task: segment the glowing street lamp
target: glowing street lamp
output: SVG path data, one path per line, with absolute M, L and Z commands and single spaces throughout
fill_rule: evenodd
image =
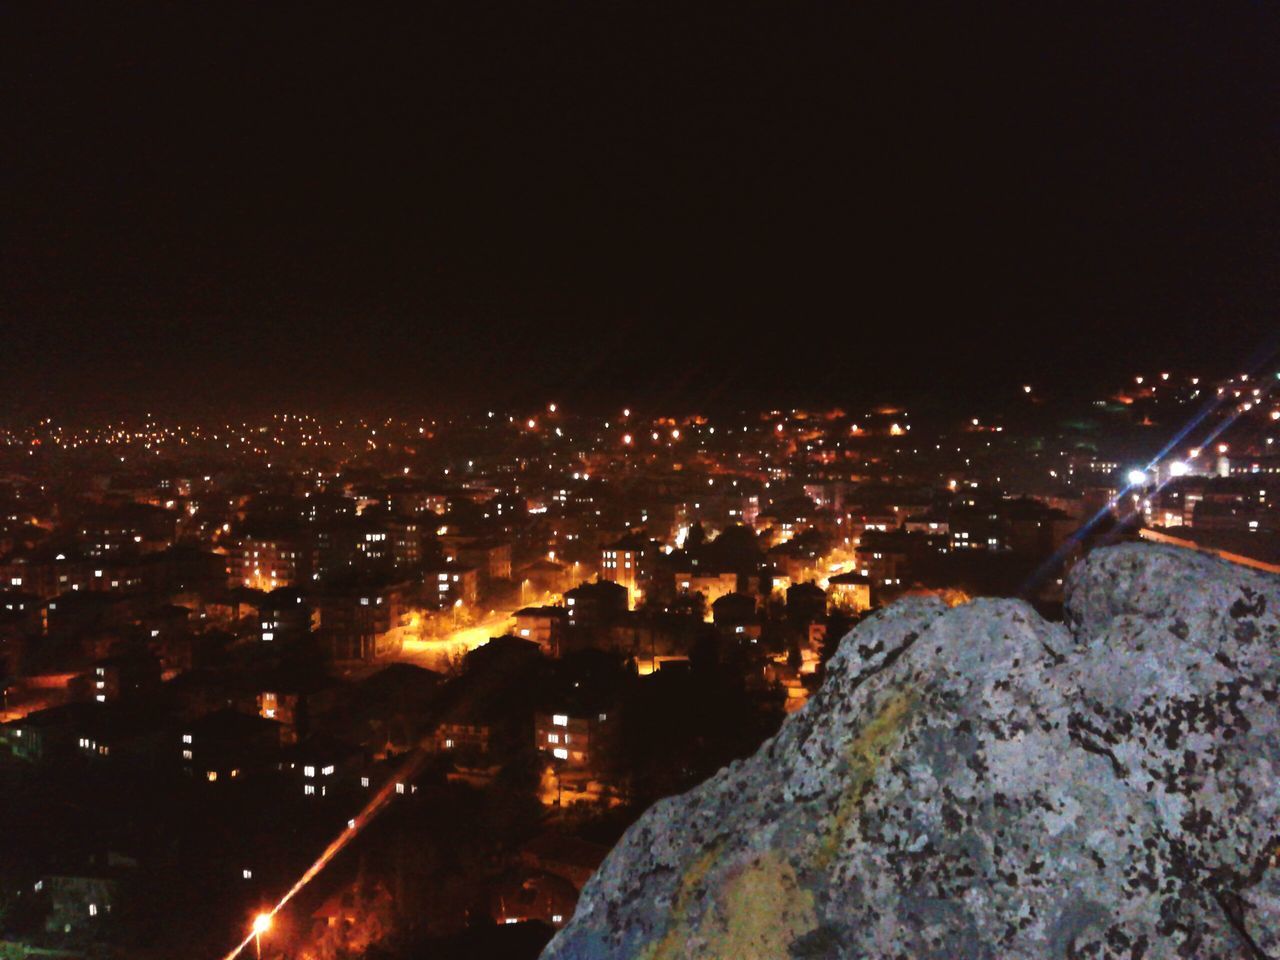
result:
M 272 919 L 271 914 L 266 912 L 257 914 L 253 920 L 252 929 L 255 941 L 256 956 L 260 960 L 261 956 L 261 936 L 265 933 L 269 932 L 272 926 Z

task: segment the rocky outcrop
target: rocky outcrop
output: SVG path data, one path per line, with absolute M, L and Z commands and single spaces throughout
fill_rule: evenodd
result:
M 1280 957 L 1280 881 L 1272 864 L 1280 845 L 1280 655 L 1280 579 L 1182 551 L 1130 544 L 1095 553 L 1073 573 L 1063 625 L 1047 622 L 1019 600 L 980 600 L 952 610 L 932 600 L 903 601 L 867 620 L 843 640 L 821 690 L 758 751 L 687 794 L 657 803 L 632 827 L 585 888 L 572 922 L 546 947 L 545 960 L 609 960 L 613 958 L 936 958 L 940 960 Z

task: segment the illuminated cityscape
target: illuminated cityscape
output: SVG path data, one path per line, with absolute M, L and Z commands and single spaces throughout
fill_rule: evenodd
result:
M 198 903 L 174 929 L 225 941 L 227 930 L 250 930 L 240 947 L 311 957 L 414 936 L 441 944 L 486 924 L 556 929 L 572 915 L 576 891 L 622 827 L 656 798 L 685 788 L 751 749 L 814 691 L 833 646 L 859 618 L 908 594 L 933 593 L 953 605 L 981 595 L 1024 595 L 1049 613 L 1060 606 L 1064 574 L 1095 545 L 1145 537 L 1279 572 L 1277 374 L 1260 370 L 1219 380 L 1160 372 L 1129 377 L 1088 402 L 1061 401 L 1012 383 L 1002 415 L 919 415 L 906 406 L 676 415 L 626 411 L 582 416 L 558 403 L 444 419 L 327 420 L 288 412 L 233 424 L 166 423 L 157 417 L 77 428 L 50 418 L 2 433 L 4 747 L 26 792 L 11 796 L 8 840 L 25 937 L 78 950 L 97 942 L 164 942 L 146 905 L 163 895 L 168 919 Z M 163 827 L 138 833 L 139 815 Z
M 1015 597 L 1048 635 L 1073 625 L 1071 581 L 1112 546 L 1280 574 L 1280 332 L 1277 305 L 1280 17 L 1265 4 L 1211 12 L 1175 0 L 1156 13 L 1113 3 L 1063 12 L 1035 4 L 877 8 L 861 5 L 428 4 L 325 12 L 259 5 L 33 5 L 7 12 L 0 42 L 8 149 L 0 175 L 0 960 L 473 960 L 529 960 L 597 935 L 579 922 L 618 850 L 664 844 L 643 818 L 779 744 L 851 687 L 893 666 L 899 653 L 856 646 L 904 610 L 930 609 L 954 623 Z M 630 940 L 602 960 L 774 956 L 751 923 L 722 953 L 666 933 L 713 925 L 730 896 L 703 896 L 697 857 L 676 894 L 652 905 L 665 926 L 648 954 Z M 763 915 L 814 877 L 757 876 L 754 865 L 723 882 Z M 875 720 L 832 741 L 849 770 L 886 755 Z M 1043 925 L 1069 955 L 1144 957 L 1139 938 L 1076 954 L 1072 918 Z M 1241 929 L 1247 889 L 1206 868 L 1216 908 Z M 793 957 L 844 956 L 817 928 Z M 841 828 L 860 822 L 844 799 L 823 797 Z M 821 901 L 834 852 L 810 862 Z M 977 808 L 956 801 L 947 819 L 970 828 Z M 1280 941 L 1245 931 L 1257 958 Z M 1085 752 L 1122 764 L 1110 740 Z M 924 845 L 889 858 L 906 872 Z

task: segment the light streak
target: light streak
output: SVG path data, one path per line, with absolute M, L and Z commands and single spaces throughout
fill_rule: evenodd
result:
M 1017 595 L 1029 596 L 1055 569 L 1059 569 L 1072 550 L 1127 496 L 1133 493 L 1135 485 L 1131 483 L 1113 497 L 1092 517 L 1076 529 L 1051 556 L 1046 559 L 1024 582 Z M 1146 471 L 1154 472 L 1159 464 L 1216 410 L 1226 401 L 1222 395 L 1216 395 L 1208 400 L 1147 464 Z M 1270 337 L 1253 355 L 1248 369 L 1255 371 L 1271 361 L 1278 351 L 1277 344 L 1280 338 L 1279 334 Z M 1240 408 L 1234 407 L 1230 415 L 1223 418 L 1200 443 L 1199 449 L 1209 449 L 1215 440 L 1242 416 Z M 1174 476 L 1170 469 L 1170 478 L 1158 483 L 1147 496 L 1151 496 L 1163 489 Z M 1273 385 L 1269 384 L 1267 390 L 1268 395 Z
M 254 940 L 260 931 L 263 916 L 272 919 L 354 839 L 356 835 L 376 817 L 396 794 L 395 789 L 397 783 L 404 783 L 417 773 L 427 758 L 427 754 L 420 750 L 414 752 L 390 779 L 383 784 L 365 806 L 338 836 L 334 838 L 320 855 L 270 910 L 258 915 L 248 935 L 225 956 L 223 960 L 235 960 Z

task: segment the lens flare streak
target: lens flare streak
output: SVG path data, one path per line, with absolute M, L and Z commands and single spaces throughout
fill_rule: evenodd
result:
M 271 909 L 260 915 L 272 919 L 313 879 L 317 876 L 350 841 L 381 812 L 396 793 L 396 784 L 405 782 L 418 772 L 426 758 L 425 752 L 417 751 L 410 756 L 393 777 L 389 778 L 350 823 L 325 849 L 320 855 Z M 255 926 L 239 944 L 226 954 L 223 960 L 235 960 L 251 944 L 260 931 L 256 920 Z

